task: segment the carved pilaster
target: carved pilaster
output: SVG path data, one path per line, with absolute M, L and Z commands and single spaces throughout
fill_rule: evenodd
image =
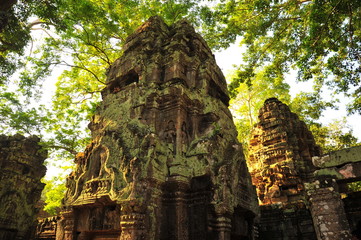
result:
M 181 190 L 182 191 L 178 191 L 174 192 L 174 200 L 173 198 L 174 203 L 172 203 L 176 206 L 175 213 L 175 231 L 176 239 L 179 240 L 187 240 L 188 238 L 188 228 L 187 209 L 186 196 L 185 192 Z
M 143 240 L 147 239 L 146 234 L 147 232 L 145 228 L 145 215 L 144 210 L 137 202 L 133 201 L 128 201 L 130 202 L 124 202 L 122 203 L 121 212 L 121 223 L 120 221 L 121 229 L 121 233 L 120 240 Z
M 187 192 L 189 189 L 189 183 L 182 181 L 173 179 L 166 184 L 164 189 L 166 193 L 163 199 L 163 221 L 162 225 L 163 229 L 162 234 L 162 239 L 187 240 L 189 235 L 188 229 L 189 229 L 188 222 L 189 224 L 188 213 L 187 196 Z
M 75 240 L 75 228 L 74 213 L 72 210 L 68 210 L 61 213 L 61 219 L 59 222 L 58 229 L 56 235 L 56 240 L 61 240 L 65 239 L 70 240 Z
M 231 231 L 232 227 L 231 220 L 230 218 L 226 216 L 218 215 L 215 219 L 211 227 L 212 227 L 213 231 L 215 234 L 215 240 L 230 240 L 231 238 Z

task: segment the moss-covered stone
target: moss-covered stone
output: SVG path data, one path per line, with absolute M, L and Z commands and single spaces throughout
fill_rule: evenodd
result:
M 85 206 L 97 205 L 102 197 L 109 200 L 106 204 L 113 204 L 121 207 L 121 223 L 114 222 L 110 229 L 115 232 L 122 228 L 121 239 L 139 239 L 135 236 L 147 239 L 216 239 L 224 220 L 230 222 L 229 233 L 233 224 L 247 224 L 251 226 L 257 211 L 257 201 L 242 151 L 242 147 L 237 140 L 237 133 L 228 106 L 229 100 L 225 78 L 216 63 L 213 55 L 206 43 L 187 21 L 180 21 L 169 27 L 160 18 L 153 17 L 128 38 L 123 50 L 123 56 L 115 61 L 109 71 L 106 88 L 102 92 L 103 101 L 99 106 L 89 126 L 92 132 L 93 141 L 76 160 L 77 167 L 68 179 L 68 189 L 64 202 L 66 207 L 77 211 Z M 92 231 L 90 219 L 82 219 L 89 226 L 81 230 L 78 225 L 74 231 Z M 235 234 L 240 237 L 252 237 L 252 227 L 244 232 Z M 233 214 L 236 222 L 231 224 Z
M 43 163 L 47 156 L 47 152 L 43 150 L 39 143 L 40 139 L 35 136 L 25 137 L 21 135 L 8 136 L 0 135 L 0 224 L 0 239 L 14 239 L 25 240 L 32 239 L 35 232 L 36 224 L 36 215 L 38 211 L 35 206 L 39 200 L 45 184 L 40 182 L 41 178 L 45 175 L 46 169 Z
M 348 163 L 361 162 L 361 146 L 355 146 L 357 147 L 353 147 L 331 152 L 330 153 L 323 156 L 317 156 L 313 158 L 313 161 L 314 165 L 320 168 L 325 168 L 336 167 L 341 166 Z

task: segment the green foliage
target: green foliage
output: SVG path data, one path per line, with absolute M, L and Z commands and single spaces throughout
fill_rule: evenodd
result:
M 297 113 L 301 120 L 305 121 L 310 131 L 312 132 L 316 142 L 321 148 L 324 153 L 328 152 L 342 149 L 343 148 L 351 147 L 357 145 L 357 138 L 353 136 L 352 129 L 347 124 L 347 120 L 345 117 L 341 119 L 335 119 L 327 125 L 322 124 L 317 120 L 322 116 L 322 112 L 328 108 L 333 108 L 337 102 L 336 101 L 330 102 L 322 101 L 318 92 L 306 93 L 302 92 L 295 96 L 291 102 L 290 107 L 293 112 Z
M 229 85 L 229 89 L 233 98 L 231 99 L 230 106 L 232 112 L 235 117 L 235 123 L 238 130 L 238 139 L 243 144 L 245 149 L 247 148 L 250 135 L 253 126 L 258 120 L 258 111 L 263 105 L 265 100 L 272 97 L 276 97 L 285 103 L 290 103 L 289 87 L 288 83 L 284 83 L 282 78 L 274 78 L 267 75 L 267 71 L 264 71 L 250 78 L 250 81 L 244 80 L 244 74 L 240 69 L 234 71 L 232 75 L 228 76 L 228 78 L 232 79 Z
M 10 0 L 5 0 L 1 3 L 0 10 L 0 84 L 4 84 L 17 68 L 21 67 L 25 64 L 25 60 L 22 56 L 24 52 L 24 49 L 31 39 L 30 31 L 36 27 L 36 26 L 46 22 L 47 25 L 58 24 L 56 13 L 56 5 L 61 1 L 55 0 L 16 0 L 18 1 Z M 38 19 L 34 20 L 34 16 L 40 17 Z
M 357 192 L 361 191 L 361 181 L 355 181 L 357 182 L 352 182 L 347 184 L 349 190 L 351 190 L 353 192 Z
M 333 120 L 332 122 L 325 126 L 318 124 L 311 124 L 310 129 L 314 134 L 316 142 L 320 145 L 324 153 L 339 150 L 345 148 L 347 148 L 358 145 L 357 138 L 353 136 L 352 130 L 347 124 L 346 118 L 339 120 Z
M 335 92 L 342 92 L 353 97 L 353 103 L 349 105 L 349 112 L 361 112 L 360 82 L 361 70 L 360 58 L 361 54 L 361 2 L 357 0 L 347 0 L 343 1 L 335 0 L 287 0 L 283 1 L 273 0 L 259 0 L 241 1 L 228 0 L 220 2 L 214 9 L 203 9 L 202 14 L 206 24 L 202 27 L 205 29 L 208 42 L 217 48 L 229 46 L 230 43 L 235 41 L 237 36 L 243 36 L 242 46 L 247 49 L 244 59 L 245 63 L 241 68 L 245 75 L 257 74 L 260 68 L 268 68 L 273 75 L 281 77 L 292 68 L 298 70 L 298 79 L 304 81 L 313 79 L 316 89 L 326 85 L 332 87 Z
M 60 213 L 60 210 L 62 202 L 61 202 L 64 196 L 66 189 L 66 187 L 63 181 L 65 179 L 59 180 L 58 176 L 56 179 L 54 176 L 54 178 L 50 180 L 45 180 L 44 178 L 42 182 L 46 184 L 42 194 L 42 198 L 45 202 L 46 204 L 44 208 L 44 210 L 50 214 L 50 215 L 54 216 Z
M 336 101 L 329 102 L 327 101 L 323 101 L 318 91 L 313 91 L 315 92 L 301 92 L 294 97 L 290 105 L 291 110 L 296 113 L 299 114 L 300 118 L 308 124 L 312 124 L 321 117 L 323 111 L 327 109 L 328 108 L 335 108 Z

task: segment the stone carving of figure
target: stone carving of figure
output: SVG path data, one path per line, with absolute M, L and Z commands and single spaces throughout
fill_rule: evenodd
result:
M 76 187 L 76 183 L 74 179 L 75 178 L 75 174 L 73 171 L 66 179 L 66 186 L 67 190 L 66 193 L 67 198 L 70 198 L 74 196 L 75 194 Z
M 129 195 L 130 199 L 137 197 L 136 196 L 136 190 L 139 177 L 140 172 L 139 167 L 137 164 L 138 159 L 135 156 L 130 162 L 130 170 L 132 174 L 131 190 L 130 197 Z
M 184 122 L 183 122 L 181 130 L 181 144 L 182 144 L 181 148 L 182 154 L 183 155 L 185 154 L 187 150 L 188 138 L 186 127 L 186 123 Z
M 176 130 L 174 122 L 172 120 L 170 121 L 169 121 L 166 128 L 165 129 L 164 134 L 164 138 L 167 143 L 171 145 L 170 148 L 172 149 L 174 154 L 175 154 L 176 150 Z

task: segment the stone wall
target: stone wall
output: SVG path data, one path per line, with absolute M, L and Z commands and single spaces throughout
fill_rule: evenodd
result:
M 39 138 L 35 136 L 25 137 L 20 135 L 8 136 L 0 135 L 0 224 L 0 239 L 12 239 L 27 240 L 32 238 L 35 231 L 37 210 L 35 206 L 39 199 L 44 186 L 39 180 L 45 175 L 46 169 L 43 163 L 47 156 L 47 152 L 42 150 L 39 144 Z
M 260 207 L 261 215 L 259 225 L 259 240 L 276 240 L 280 239 L 295 240 L 315 240 L 317 239 L 314 228 L 313 222 L 308 207 L 303 203 L 288 203 L 281 205 L 274 204 L 268 205 L 263 205 Z
M 177 239 L 181 240 L 194 239 L 253 239 L 254 219 L 257 214 L 256 194 L 247 167 L 241 146 L 237 140 L 237 133 L 228 106 L 229 100 L 225 78 L 216 63 L 213 54 L 201 36 L 195 32 L 192 26 L 185 21 L 180 21 L 169 27 L 160 18 L 153 17 L 127 38 L 123 51 L 123 56 L 114 62 L 108 73 L 107 86 L 102 92 L 103 101 L 98 108 L 89 126 L 91 130 L 93 141 L 76 159 L 76 169 L 68 178 L 64 210 L 58 224 L 57 239 L 73 239 L 75 232 L 78 239 L 88 239 L 92 237 L 116 239 Z
M 330 239 L 347 240 L 351 239 L 350 228 L 346 216 L 343 202 L 339 193 L 337 185 L 335 179 L 326 178 L 322 179 L 319 179 L 311 183 L 306 184 L 308 198 L 310 209 L 312 216 L 315 230 L 319 239 Z

